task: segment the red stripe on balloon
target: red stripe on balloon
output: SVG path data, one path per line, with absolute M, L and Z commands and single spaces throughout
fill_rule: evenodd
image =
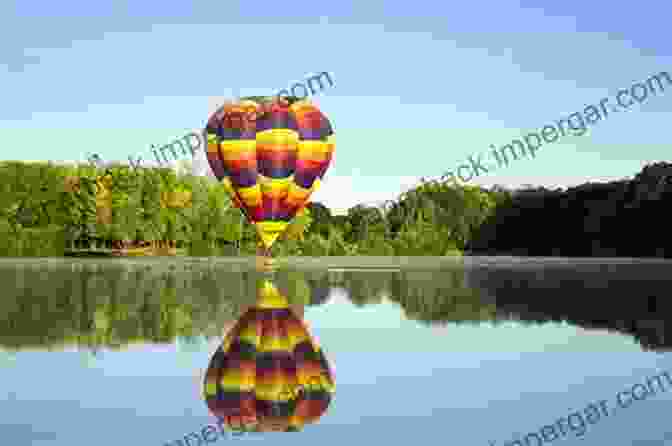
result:
M 257 222 L 265 220 L 264 219 L 264 210 L 263 205 L 258 205 L 260 206 L 249 207 L 245 207 L 248 211 L 249 218 L 251 218 L 253 222 Z
M 257 169 L 257 159 L 256 158 L 252 159 L 240 159 L 225 161 L 226 168 L 233 172 L 246 169 Z
M 257 159 L 262 160 L 260 159 L 267 160 L 277 162 L 282 162 L 284 163 L 289 162 L 295 162 L 297 155 L 295 151 L 283 150 L 270 150 L 258 149 L 257 154 Z

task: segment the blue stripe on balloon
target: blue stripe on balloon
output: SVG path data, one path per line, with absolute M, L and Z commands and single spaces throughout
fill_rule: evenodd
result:
M 252 140 L 256 139 L 256 131 L 253 129 L 243 130 L 245 129 L 237 129 L 231 128 L 219 127 L 215 133 L 220 140 Z
M 262 159 L 257 161 L 258 170 L 261 175 L 274 179 L 285 178 L 289 177 L 294 171 L 294 166 L 278 166 L 273 164 L 272 160 L 264 160 Z
M 230 176 L 232 184 L 236 187 L 249 187 L 254 185 L 257 181 L 257 169 L 241 169 L 234 172 L 231 172 Z
M 312 171 L 304 170 L 299 170 L 294 173 L 294 182 L 299 186 L 306 189 L 310 188 L 313 184 L 314 180 L 318 177 L 317 172 L 313 170 Z
M 260 132 L 273 129 L 285 129 L 298 131 L 298 127 L 296 119 L 293 115 L 285 113 L 270 113 L 261 118 L 257 119 L 256 124 L 256 131 Z
M 299 131 L 299 136 L 301 140 L 307 140 L 326 141 L 329 135 L 321 129 L 305 128 L 301 128 Z

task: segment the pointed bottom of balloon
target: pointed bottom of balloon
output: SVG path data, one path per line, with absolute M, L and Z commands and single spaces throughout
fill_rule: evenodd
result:
M 273 244 L 277 239 L 282 232 L 284 232 L 288 225 L 288 222 L 258 222 L 255 224 L 257 232 L 265 248 L 270 249 Z
M 272 309 L 283 309 L 289 307 L 289 303 L 286 297 L 281 294 L 273 283 L 267 280 L 263 280 L 263 282 L 258 285 L 257 294 L 257 300 L 255 305 L 257 308 Z

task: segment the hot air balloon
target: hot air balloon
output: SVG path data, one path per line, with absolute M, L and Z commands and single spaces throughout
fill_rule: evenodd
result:
M 204 398 L 211 413 L 219 419 L 220 423 L 234 430 L 257 431 L 300 431 L 305 424 L 316 422 L 327 410 L 334 391 L 334 383 L 330 369 L 321 348 L 311 336 L 302 318 L 303 309 L 290 304 L 271 281 L 264 279 L 258 283 L 256 304 L 246 311 L 226 335 L 221 345 L 213 355 L 204 379 Z
M 234 103 L 227 103 L 211 116 L 206 127 L 207 139 L 207 158 L 214 175 L 224 186 L 250 223 L 254 224 L 261 243 L 268 250 L 294 217 L 307 203 L 312 193 L 318 189 L 330 164 L 335 147 L 334 133 L 330 122 L 318 108 L 308 101 L 296 98 L 248 97 Z

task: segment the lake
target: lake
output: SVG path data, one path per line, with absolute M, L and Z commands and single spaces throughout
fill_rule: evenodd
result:
M 555 444 L 635 445 L 642 446 L 672 444 L 672 260 L 483 257 L 392 259 L 357 258 L 285 259 L 272 274 L 256 271 L 250 259 L 165 258 L 85 260 L 67 259 L 1 259 L 0 363 L 3 377 L 0 387 L 0 443 L 15 446 L 78 445 L 190 445 L 271 439 L 280 444 L 427 444 L 431 439 L 449 444 L 488 446 Z M 189 434 L 217 424 L 203 398 L 203 376 L 224 337 L 256 302 L 260 284 L 269 281 L 285 298 L 322 349 L 336 386 L 330 404 L 319 420 L 293 434 L 216 432 L 207 439 Z

